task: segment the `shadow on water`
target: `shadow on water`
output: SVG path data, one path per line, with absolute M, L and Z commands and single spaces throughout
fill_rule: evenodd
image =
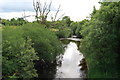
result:
M 79 78 L 79 80 L 86 80 L 86 78 L 87 68 L 85 59 L 83 55 L 80 51 L 79 49 L 78 51 L 80 43 L 80 39 L 74 38 L 62 38 L 61 40 L 65 49 L 65 50 L 64 54 L 62 54 L 56 57 L 56 60 L 52 62 L 45 62 L 41 60 L 42 61 L 37 61 L 35 67 L 36 67 L 39 78 L 49 78 L 50 80 L 54 79 L 55 80 L 61 80 L 65 78 L 77 78 L 75 79 Z

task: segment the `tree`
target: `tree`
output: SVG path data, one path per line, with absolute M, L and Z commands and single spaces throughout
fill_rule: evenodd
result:
M 44 24 L 50 11 L 51 5 L 52 2 L 50 2 L 47 6 L 47 3 L 45 1 L 43 5 L 42 4 L 40 1 L 41 0 L 39 0 L 35 2 L 35 0 L 33 0 L 33 6 L 36 13 L 36 17 L 37 21 L 39 21 Z
M 70 25 L 71 30 L 72 30 L 73 35 L 75 35 L 75 32 L 78 26 L 78 23 L 76 22 L 72 22 Z
M 97 11 L 94 5 L 93 10 L 93 11 L 91 15 L 92 17 Z
M 9 25 L 10 21 L 9 23 L 9 20 L 3 19 L 1 20 L 1 24 L 5 25 Z
M 37 77 L 37 75 L 36 71 L 34 67 L 34 61 L 37 60 L 38 60 L 37 52 L 35 50 L 32 46 L 33 46 L 32 40 L 29 37 L 23 38 L 23 31 L 17 28 L 8 27 L 4 27 L 3 31 L 3 35 L 2 50 L 2 63 L 3 61 L 2 65 L 3 69 L 2 67 L 3 73 L 3 78 L 30 78 Z
M 63 21 L 68 25 L 66 26 L 70 27 L 70 25 L 72 21 L 71 21 L 69 16 L 65 16 L 62 18 L 62 22 Z
M 47 4 L 46 0 L 43 4 L 40 0 L 34 1 L 36 0 L 33 0 L 33 6 L 36 13 L 36 17 L 37 21 L 38 22 L 42 24 L 45 24 L 46 21 L 49 13 L 50 13 L 51 9 L 52 1 L 48 3 L 50 4 Z M 58 14 L 61 6 L 59 4 L 58 10 L 57 8 L 56 12 L 54 16 L 51 15 L 51 20 L 54 21 L 55 21 Z M 64 15 L 62 13 L 62 15 L 59 19 Z
M 81 43 L 80 48 L 82 52 L 86 58 L 88 66 L 88 77 L 91 78 L 119 78 L 120 76 L 120 57 L 120 27 L 119 29 L 120 23 L 120 9 L 119 11 L 120 6 L 120 2 L 113 3 L 109 3 L 105 2 L 104 4 L 103 2 L 100 9 L 96 11 L 94 15 L 92 15 L 91 20 L 83 25 L 81 32 L 83 37 L 81 40 Z M 94 14 L 94 11 L 93 12 Z
M 16 18 L 18 19 L 13 18 L 9 21 L 9 25 L 19 26 L 24 24 L 28 22 L 26 21 L 22 18 Z

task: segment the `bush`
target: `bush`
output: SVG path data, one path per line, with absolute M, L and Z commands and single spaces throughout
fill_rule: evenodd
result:
M 44 25 L 37 24 L 35 23 L 36 24 L 30 23 L 32 24 L 27 24 L 22 27 L 22 29 L 24 33 L 24 37 L 28 36 L 33 40 L 31 41 L 35 44 L 33 46 L 36 52 L 38 52 L 38 54 L 40 59 L 44 59 L 46 61 L 50 61 L 55 60 L 56 56 L 62 53 L 63 49 L 61 42 L 56 38 L 58 37 L 54 34 L 55 33 L 46 28 L 44 28 Z
M 92 16 L 91 20 L 83 26 L 81 33 L 82 33 L 83 39 L 82 38 L 80 48 L 82 52 L 85 56 L 88 64 L 88 77 L 91 78 L 119 78 L 120 76 L 120 57 L 120 30 L 119 25 L 120 27 L 120 20 L 119 22 L 120 16 L 120 10 L 118 10 L 120 7 L 120 2 L 116 3 L 102 3 L 100 10 L 99 10 L 93 15 Z
M 81 32 L 82 28 L 82 27 L 86 27 L 83 25 L 85 24 L 89 21 L 85 19 L 79 22 L 75 31 L 75 35 L 80 38 L 82 38 Z
M 78 23 L 76 22 L 72 22 L 70 25 L 70 29 L 72 30 L 72 34 L 75 35 L 76 35 L 75 32 L 78 26 Z
M 35 23 L 30 23 L 20 27 L 19 26 L 15 27 L 16 26 L 12 27 L 7 26 L 3 28 L 3 58 L 2 56 L 3 62 L 3 78 L 9 77 L 10 78 L 31 78 L 36 77 L 43 74 L 42 73 L 43 72 L 40 71 L 44 71 L 50 67 L 51 68 L 48 64 L 50 65 L 54 61 L 56 61 L 56 56 L 57 56 L 63 52 L 63 48 L 61 43 L 57 38 L 57 37 L 54 32 L 51 31 L 45 28 L 44 29 L 44 25 L 42 25 Z M 35 68 L 36 70 L 37 68 L 37 73 L 36 72 Z M 36 74 L 39 73 L 41 73 L 42 74 Z M 46 68 L 44 67 L 49 66 Z M 39 61 L 38 59 L 39 57 Z
M 82 36 L 80 32 L 81 31 L 81 27 L 78 26 L 75 32 L 76 36 L 80 38 L 82 38 Z
M 3 74 L 3 78 L 9 77 L 10 78 L 28 78 L 37 77 L 37 74 L 35 68 L 34 70 L 34 65 L 33 61 L 38 59 L 37 55 L 35 54 L 37 54 L 32 46 L 34 44 L 31 41 L 31 39 L 29 37 L 23 38 L 23 31 L 22 31 L 18 28 L 9 27 L 5 27 L 4 29 L 3 27 L 3 40 L 2 55 L 3 56 L 2 59 L 3 65 L 2 63 L 3 70 L 2 68 L 3 72 L 2 70 Z
M 57 38 L 57 37 L 54 32 L 53 32 L 46 28 L 44 28 L 44 25 L 36 24 L 28 24 L 24 25 L 21 29 L 24 31 L 24 37 L 28 36 L 33 40 L 31 41 L 35 44 L 33 46 L 36 52 L 38 52 L 39 60 L 40 61 L 35 61 L 35 67 L 37 70 L 38 76 L 39 78 L 50 77 L 48 78 L 54 77 L 56 69 L 56 56 L 61 55 L 59 54 L 63 53 L 63 47 L 61 43 Z
M 60 29 L 60 30 L 56 32 L 56 34 L 58 37 L 59 38 L 66 38 L 70 37 L 72 32 L 71 29 L 67 28 L 63 28 L 65 29 Z

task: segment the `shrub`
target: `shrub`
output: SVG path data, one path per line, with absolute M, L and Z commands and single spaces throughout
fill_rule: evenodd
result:
M 120 2 L 116 3 L 102 3 L 101 7 L 94 15 L 93 14 L 91 19 L 88 23 L 84 24 L 83 28 L 82 28 L 83 30 L 81 31 L 83 38 L 81 41 L 80 49 L 84 54 L 86 58 L 88 65 L 88 77 L 91 78 L 119 78 L 120 76 L 120 61 L 119 63 L 120 57 L 120 30 L 119 25 L 120 27 L 120 20 L 119 22 L 120 16 L 120 11 L 118 10 L 120 7 Z
M 70 37 L 72 32 L 71 29 L 67 28 L 63 28 L 65 29 L 60 29 L 60 30 L 56 32 L 56 34 L 58 37 L 59 38 L 66 38 Z
M 38 52 L 39 57 L 40 59 L 44 59 L 46 61 L 50 61 L 55 60 L 56 56 L 62 53 L 63 49 L 61 42 L 56 38 L 58 37 L 54 34 L 55 33 L 46 28 L 44 28 L 44 25 L 37 24 L 35 23 L 36 24 L 31 23 L 30 25 L 30 23 L 25 25 L 22 27 L 22 29 L 24 33 L 24 37 L 28 36 L 33 40 L 31 41 L 35 44 L 33 46 L 36 52 Z
M 50 77 L 48 78 L 54 77 L 56 66 L 56 56 L 61 55 L 59 54 L 63 53 L 63 47 L 61 43 L 58 39 L 54 32 L 53 32 L 46 28 L 44 28 L 44 25 L 36 24 L 37 23 L 33 24 L 27 24 L 20 28 L 22 29 L 24 33 L 24 37 L 28 36 L 33 40 L 31 41 L 35 44 L 33 46 L 36 52 L 38 52 L 39 60 L 40 61 L 35 61 L 35 69 L 37 69 L 38 76 L 39 78 Z M 52 71 L 52 75 L 51 73 Z
M 48 29 L 44 28 L 44 25 L 42 25 L 35 23 L 30 23 L 20 27 L 18 26 L 11 26 L 13 27 L 8 26 L 3 28 L 3 53 L 3 58 L 2 56 L 3 62 L 3 78 L 9 77 L 10 78 L 30 78 L 37 77 L 40 74 L 37 74 L 38 73 L 41 73 L 41 69 L 43 71 L 44 71 L 50 67 L 52 67 L 47 65 L 49 67 L 45 68 L 46 65 L 43 65 L 43 63 L 51 65 L 50 64 L 54 61 L 56 61 L 56 56 L 57 56 L 63 52 L 63 48 L 61 43 L 57 38 L 57 37 L 54 32 L 53 32 Z M 36 71 L 35 69 L 37 69 L 37 72 Z M 39 56 L 39 61 L 38 59 Z M 37 62 L 39 63 L 36 63 Z M 40 66 L 41 65 L 43 66 Z
M 2 68 L 3 72 L 3 78 L 9 77 L 10 78 L 28 78 L 37 77 L 37 74 L 35 68 L 34 70 L 34 65 L 33 61 L 38 59 L 37 55 L 35 54 L 37 54 L 32 46 L 34 44 L 30 41 L 32 41 L 29 37 L 23 38 L 23 31 L 22 31 L 18 28 L 8 27 L 4 27 L 3 30 L 3 40 L 2 55 L 3 56 L 2 59 L 3 65 L 2 63 L 3 70 Z

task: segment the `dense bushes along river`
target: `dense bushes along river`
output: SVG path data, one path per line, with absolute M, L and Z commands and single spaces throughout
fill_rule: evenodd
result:
M 24 78 L 28 78 L 37 77 L 38 75 L 36 72 L 38 68 L 34 68 L 35 63 L 39 63 L 39 64 L 39 65 L 43 63 L 47 63 L 48 65 L 54 61 L 55 61 L 56 58 L 55 57 L 61 53 L 62 53 L 63 49 L 61 43 L 57 38 L 57 37 L 54 33 L 47 29 L 43 27 L 43 25 L 29 23 L 23 26 L 19 27 L 13 27 L 15 26 L 9 27 L 3 27 L 3 53 L 2 51 L 3 59 L 3 78 L 6 77 L 16 78 L 15 77 L 19 78 L 23 77 Z M 43 70 L 42 69 L 40 66 L 39 69 Z M 37 61 L 34 63 L 34 62 L 36 59 Z M 37 64 L 36 67 L 38 66 Z M 38 62 L 42 62 L 40 63 Z
M 84 20 L 79 22 L 75 22 L 71 21 L 69 17 L 64 17 L 61 21 L 57 21 L 53 22 L 46 21 L 47 25 L 47 26 L 39 24 L 33 23 L 24 24 L 22 23 L 23 26 L 17 27 L 13 26 L 16 25 L 14 24 L 13 23 L 11 28 L 9 23 L 9 26 L 7 26 L 6 20 L 2 20 L 2 25 L 6 26 L 2 28 L 3 34 L 3 49 L 2 53 L 3 57 L 2 56 L 3 62 L 3 77 L 9 77 L 13 78 L 18 77 L 22 77 L 27 78 L 36 77 L 42 75 L 39 73 L 43 72 L 44 73 L 48 73 L 46 69 L 53 68 L 55 68 L 54 63 L 57 55 L 61 54 L 63 52 L 63 48 L 61 42 L 58 40 L 57 35 L 60 39 L 62 37 L 66 38 L 71 36 L 72 35 L 76 35 L 81 38 L 80 49 L 84 55 L 86 59 L 88 67 L 88 77 L 91 78 L 116 78 L 120 77 L 120 25 L 120 2 L 110 2 L 112 3 L 107 2 L 103 2 L 102 4 L 101 2 L 101 8 L 98 10 L 94 9 L 91 15 L 91 19 L 89 20 Z M 21 25 L 20 23 L 16 23 L 19 25 Z M 55 33 L 51 32 L 54 31 Z M 43 27 L 45 26 L 46 28 Z M 41 64 L 39 65 L 36 64 Z
M 91 15 L 91 20 L 90 20 L 85 24 L 82 26 L 82 30 L 81 33 L 83 37 L 83 40 L 82 38 L 80 48 L 85 57 L 86 57 L 88 65 L 88 77 L 91 78 L 119 78 L 120 76 L 120 2 L 103 2 L 105 3 L 101 3 L 101 8 L 98 10 L 94 9 L 93 13 Z
M 66 38 L 71 36 L 74 32 L 73 32 L 71 27 L 76 27 L 78 26 L 70 25 L 69 23 L 69 27 L 65 21 L 69 19 L 69 17 L 65 17 L 68 18 L 68 19 L 64 19 L 60 21 L 52 22 L 47 21 L 50 24 L 46 25 L 42 25 L 35 22 L 30 23 L 30 22 L 16 26 L 17 22 L 16 24 L 7 24 L 13 22 L 12 21 L 12 19 L 9 21 L 5 22 L 4 23 L 5 19 L 2 19 L 2 23 L 3 27 L 1 28 L 3 33 L 3 45 L 2 49 L 3 67 L 3 78 L 9 77 L 12 78 L 19 78 L 23 77 L 24 78 L 41 77 L 54 77 L 54 75 L 49 75 L 49 71 L 51 73 L 49 70 L 54 70 L 56 67 L 56 56 L 57 56 L 62 53 L 63 53 L 63 47 L 59 39 L 57 38 Z M 70 19 L 69 22 L 71 23 Z M 79 23 L 74 23 L 77 24 Z M 6 24 L 5 26 L 4 24 Z M 51 71 L 53 72 L 55 71 Z M 52 26 L 53 25 L 55 26 Z M 79 34 L 79 31 L 78 32 Z

